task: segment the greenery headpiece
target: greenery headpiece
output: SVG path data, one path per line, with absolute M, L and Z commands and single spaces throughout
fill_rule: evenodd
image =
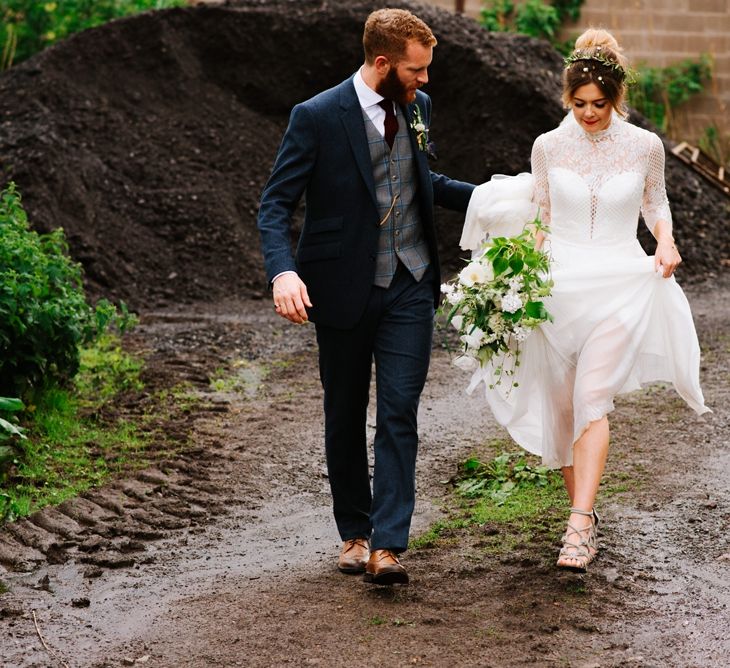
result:
M 622 82 L 629 86 L 637 81 L 635 73 L 630 69 L 626 69 L 616 60 L 608 57 L 602 52 L 602 48 L 599 44 L 595 49 L 585 50 L 576 50 L 564 59 L 566 69 L 576 62 L 583 61 L 595 61 L 614 71 Z M 597 76 L 598 80 L 602 82 L 601 76 Z M 587 67 L 583 70 L 588 71 Z

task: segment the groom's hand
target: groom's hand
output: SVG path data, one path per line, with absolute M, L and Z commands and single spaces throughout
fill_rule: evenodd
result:
M 306 307 L 312 307 L 305 285 L 296 273 L 288 272 L 276 278 L 273 284 L 273 296 L 276 313 L 296 324 L 301 324 L 308 321 Z

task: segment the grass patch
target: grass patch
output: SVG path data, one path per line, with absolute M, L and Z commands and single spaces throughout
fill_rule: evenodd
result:
M 44 393 L 34 406 L 29 406 L 22 417 L 27 438 L 17 442 L 19 454 L 8 469 L 0 474 L 3 490 L 0 494 L 0 520 L 11 520 L 30 514 L 47 505 L 57 504 L 105 481 L 111 476 L 133 467 L 147 465 L 144 454 L 148 437 L 140 428 L 140 423 L 123 420 L 102 421 L 99 417 L 100 410 L 122 392 L 142 388 L 140 374 L 142 363 L 122 351 L 118 337 L 106 336 L 95 345 L 82 351 L 81 368 L 73 386 L 68 389 L 53 389 Z
M 120 392 L 128 390 L 141 390 L 143 386 L 140 376 L 143 364 L 141 360 L 126 353 L 122 350 L 120 338 L 105 334 L 95 346 L 82 349 L 81 354 L 81 365 L 79 373 L 74 381 L 76 391 L 76 395 L 81 402 L 89 402 L 93 405 L 99 405 L 108 401 Z
M 448 518 L 435 523 L 429 530 L 412 540 L 409 546 L 414 549 L 441 546 L 457 541 L 463 534 L 468 533 L 478 538 L 477 545 L 480 551 L 498 554 L 512 552 L 521 545 L 545 539 L 551 541 L 562 531 L 569 507 L 560 472 L 548 470 L 541 466 L 537 458 L 521 453 L 501 452 L 495 456 L 493 452 L 506 444 L 498 441 L 490 445 L 492 458 L 485 462 L 477 457 L 471 457 L 460 465 L 454 484 L 454 495 L 451 499 Z
M 242 394 L 249 398 L 255 398 L 264 382 L 271 372 L 271 365 L 240 359 L 232 362 L 229 368 L 220 368 L 216 370 L 211 381 L 211 388 L 218 392 L 233 392 Z
M 428 530 L 409 542 L 409 549 L 429 548 L 434 547 L 439 543 L 443 544 L 450 539 L 453 540 L 457 530 L 467 527 L 471 523 L 465 518 L 454 517 L 450 519 L 437 521 Z
M 379 626 L 387 623 L 387 620 L 383 617 L 379 615 L 374 615 L 368 619 L 368 624 L 372 626 Z
M 211 389 L 218 392 L 228 392 L 241 394 L 250 399 L 255 399 L 259 394 L 264 386 L 266 380 L 276 371 L 284 370 L 292 366 L 296 361 L 288 358 L 270 360 L 266 362 L 254 361 L 243 359 L 234 360 L 227 366 L 216 369 L 212 375 L 211 384 Z M 291 392 L 291 397 L 296 398 L 296 392 Z

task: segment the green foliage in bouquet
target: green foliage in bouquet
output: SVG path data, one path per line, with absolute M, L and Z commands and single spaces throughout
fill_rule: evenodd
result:
M 481 256 L 471 260 L 454 280 L 441 286 L 446 297 L 440 311 L 457 330 L 463 344 L 462 367 L 467 369 L 488 364 L 498 354 L 511 358 L 513 367 L 519 366 L 519 343 L 525 339 L 533 329 L 552 318 L 546 309 L 543 299 L 551 294 L 553 282 L 550 276 L 550 259 L 548 254 L 535 246 L 535 233 L 546 229 L 537 218 L 517 236 L 491 238 L 485 243 Z M 501 372 L 513 375 L 513 369 L 505 369 L 501 363 L 497 368 L 497 375 L 501 380 Z
M 148 10 L 184 5 L 187 0 L 60 0 L 43 2 L 42 0 L 4 0 L 0 6 L 0 45 L 2 52 L 0 59 L 0 70 L 9 68 L 15 62 L 19 62 L 40 51 L 44 48 L 76 32 L 103 24 L 113 19 Z
M 82 284 L 82 267 L 70 259 L 63 231 L 59 229 L 42 236 L 31 229 L 14 183 L 0 193 L 0 394 L 25 397 L 49 387 L 62 385 L 76 374 L 79 367 L 80 346 L 95 340 L 113 323 L 123 332 L 133 321 L 123 304 L 121 316 L 110 302 L 101 299 L 95 308 L 87 303 Z

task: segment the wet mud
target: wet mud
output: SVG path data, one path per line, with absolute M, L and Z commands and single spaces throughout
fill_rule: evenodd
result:
M 167 667 L 307 665 L 341 666 L 345 657 L 356 656 L 361 665 L 496 666 L 720 666 L 729 650 L 730 548 L 725 530 L 730 522 L 728 385 L 730 285 L 707 284 L 688 290 L 703 348 L 703 386 L 713 413 L 698 419 L 668 387 L 656 386 L 621 398 L 612 417 L 612 446 L 601 502 L 601 555 L 587 576 L 567 575 L 554 570 L 558 536 L 544 530 L 533 541 L 488 555 L 481 547 L 500 527 L 478 528 L 437 546 L 411 550 L 403 557 L 413 579 L 409 587 L 377 588 L 335 571 L 339 543 L 331 516 L 322 448 L 321 400 L 312 327 L 293 327 L 277 320 L 267 302 L 231 302 L 195 311 L 181 307 L 147 314 L 127 345 L 146 351 L 149 372 L 159 379 L 210 378 L 223 361 L 239 369 L 239 384 L 214 391 L 209 382 L 189 385 L 200 403 L 169 422 L 183 445 L 171 456 L 159 455 L 152 466 L 5 528 L 0 535 L 0 580 L 10 590 L 0 597 L 1 655 L 7 666 L 109 666 L 142 664 Z M 419 415 L 422 438 L 418 469 L 418 503 L 412 534 L 417 535 L 443 516 L 457 462 L 504 433 L 494 423 L 477 397 L 464 396 L 465 375 L 450 364 L 449 354 L 437 344 Z M 56 658 L 51 658 L 39 639 L 35 623 Z

